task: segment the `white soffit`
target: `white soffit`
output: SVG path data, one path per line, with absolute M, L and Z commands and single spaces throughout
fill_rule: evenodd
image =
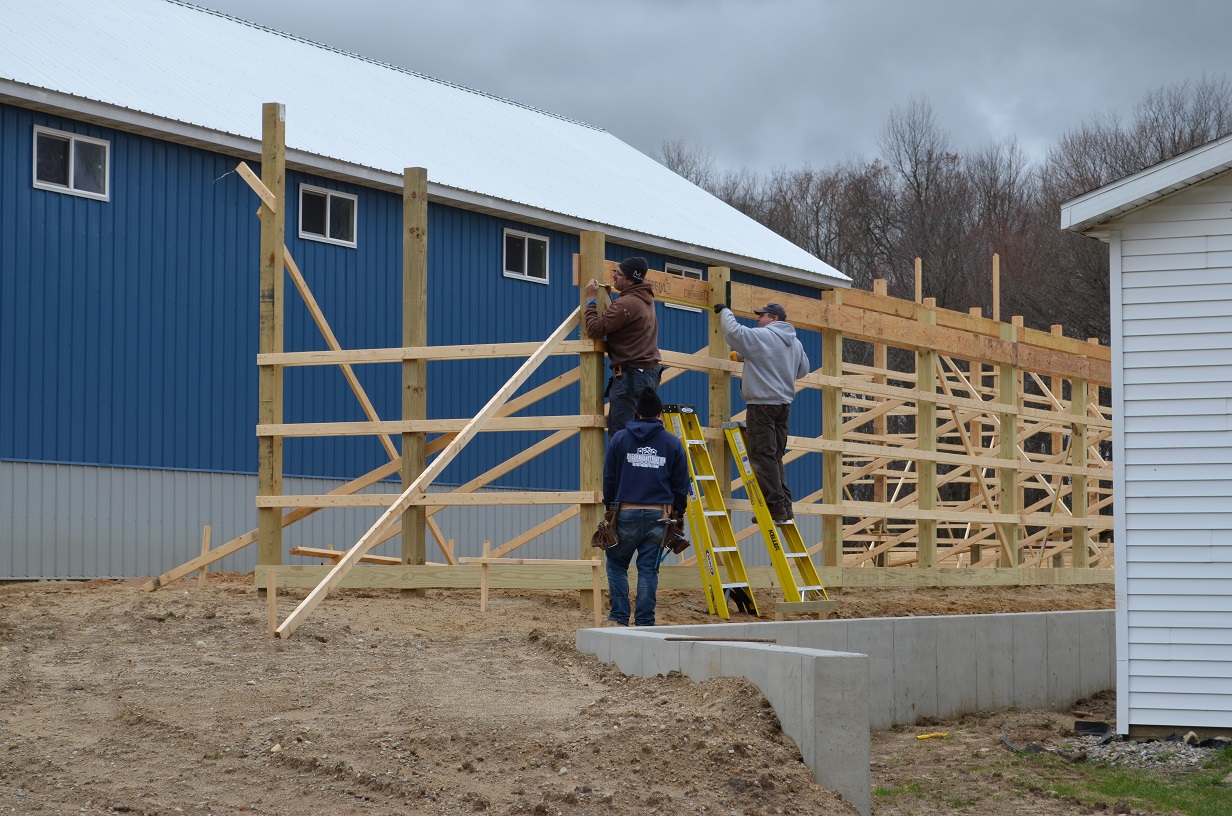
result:
M 1061 228 L 1078 233 L 1093 232 L 1102 224 L 1180 190 L 1211 178 L 1232 167 L 1232 136 L 1226 136 L 1164 161 L 1122 179 L 1099 188 L 1063 204 L 1061 208 Z
M 208 131 L 211 143 L 261 139 L 261 104 L 281 101 L 287 108 L 287 152 L 322 158 L 326 166 L 366 168 L 400 177 L 405 166 L 426 166 L 432 186 L 460 191 L 455 199 L 511 203 L 499 209 L 571 228 L 609 229 L 612 238 L 646 236 L 643 245 L 734 260 L 734 265 L 814 284 L 848 286 L 847 276 L 685 180 L 603 130 L 508 101 L 332 49 L 173 0 L 0 0 L 5 29 L 0 54 L 0 79 L 168 121 L 168 133 L 181 123 Z

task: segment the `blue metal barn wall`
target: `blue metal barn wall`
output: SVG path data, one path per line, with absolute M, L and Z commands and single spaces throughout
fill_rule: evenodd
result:
M 196 553 L 202 523 L 214 523 L 217 544 L 251 528 L 256 414 L 258 200 L 237 174 L 231 157 L 0 104 L 0 462 L 14 491 L 2 491 L 0 512 L 0 578 L 119 576 L 158 573 Z M 578 303 L 571 276 L 577 236 L 435 204 L 429 206 L 429 343 L 452 344 L 543 340 Z M 401 345 L 401 196 L 289 171 L 287 243 L 344 348 L 391 347 Z M 32 143 L 35 124 L 110 141 L 111 198 L 106 203 L 32 188 Z M 320 492 L 381 464 L 386 457 L 376 438 L 286 439 L 284 469 L 288 476 L 328 480 L 298 492 Z M 473 417 L 522 360 L 436 362 L 429 365 L 429 417 Z M 335 367 L 286 369 L 286 421 L 362 420 L 357 403 Z M 359 196 L 357 248 L 336 246 L 298 238 L 298 189 L 303 182 Z M 439 516 L 460 547 L 521 532 L 555 511 L 531 508 L 517 513 Z M 573 441 L 520 467 L 494 485 L 514 488 L 575 489 L 578 445 Z M 549 284 L 506 278 L 501 271 L 504 227 L 545 236 L 549 242 Z M 482 434 L 437 481 L 461 484 L 547 434 Z M 287 536 L 290 543 L 349 545 L 368 526 L 363 511 L 326 511 L 313 518 L 320 530 Z M 659 306 L 661 347 L 693 352 L 706 344 L 706 315 Z M 359 366 L 359 375 L 382 418 L 399 417 L 400 369 L 396 364 Z M 326 347 L 290 281 L 286 283 L 286 348 L 292 351 Z M 664 399 L 705 406 L 705 377 L 688 372 L 664 388 Z M 530 556 L 575 555 L 576 528 L 549 535 Z M 578 406 L 575 384 L 523 414 L 573 414 Z M 610 260 L 643 253 L 654 267 L 683 260 L 609 244 Z M 573 361 L 553 357 L 523 390 L 565 372 Z M 797 433 L 817 434 L 807 409 Z M 246 554 L 224 568 L 246 569 Z M 798 496 L 814 477 L 801 473 Z M 735 280 L 758 281 L 737 271 Z

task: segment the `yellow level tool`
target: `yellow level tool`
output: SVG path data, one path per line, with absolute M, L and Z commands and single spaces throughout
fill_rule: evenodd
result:
M 794 602 L 829 599 L 817 571 L 793 519 L 777 522 L 773 520 L 749 460 L 744 434 L 743 423 L 727 422 L 722 425 L 734 460 L 742 480 L 777 576 L 787 602 Z
M 730 619 L 729 600 L 745 611 L 758 615 L 747 575 L 715 471 L 693 406 L 665 405 L 663 411 L 665 426 L 682 441 L 686 451 L 692 488 L 688 503 L 688 519 L 710 614 L 716 614 L 725 619 Z

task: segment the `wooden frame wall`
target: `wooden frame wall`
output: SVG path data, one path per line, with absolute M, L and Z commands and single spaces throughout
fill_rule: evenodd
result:
M 546 343 L 426 346 L 426 170 L 411 167 L 404 175 L 404 324 L 403 348 L 342 350 L 276 227 L 286 201 L 280 158 L 285 119 L 281 106 L 265 105 L 269 186 L 242 163 L 238 170 L 262 201 L 261 320 L 258 527 L 147 583 L 156 590 L 258 540 L 258 586 L 272 574 L 280 587 L 314 587 L 308 608 L 333 587 L 480 587 L 482 571 L 489 587 L 579 588 L 584 607 L 594 609 L 589 535 L 601 512 L 603 343 L 589 340 L 567 341 L 568 319 Z M 744 318 L 770 299 L 784 304 L 795 326 L 822 334 L 821 363 L 797 387 L 822 391 L 822 434 L 815 438 L 790 437 L 788 460 L 817 457 L 823 489 L 796 502 L 796 516 L 822 516 L 822 539 L 811 546 L 828 586 L 1110 582 L 1111 553 L 1111 465 L 1101 456 L 1111 432 L 1110 410 L 1099 401 L 1111 382 L 1109 348 L 1022 327 L 1018 318 L 1009 323 L 888 297 L 880 280 L 872 291 L 830 291 L 818 300 L 731 282 L 727 267 L 709 267 L 707 282 L 649 271 L 658 299 L 704 309 L 722 300 Z M 391 461 L 325 495 L 282 496 L 280 450 L 286 437 L 367 434 L 380 436 Z M 529 361 L 475 418 L 426 419 L 426 361 L 525 356 Z M 328 507 L 380 507 L 387 511 L 367 535 L 330 567 L 281 566 L 281 528 Z M 459 564 L 453 544 L 432 517 L 446 506 L 545 504 L 565 507 L 549 519 L 492 547 L 482 566 Z M 283 424 L 281 376 L 285 366 L 338 365 L 367 415 L 366 422 Z M 706 372 L 710 383 L 708 438 L 717 461 L 729 461 L 719 424 L 729 417 L 731 379 L 742 367 L 728 357 L 716 314 L 711 314 L 709 345 L 694 352 L 663 350 L 667 381 L 687 370 Z M 539 443 L 447 493 L 426 493 L 430 481 L 481 426 L 486 430 L 540 430 L 547 434 Z M 480 488 L 576 434 L 582 437 L 579 490 L 483 493 Z M 285 267 L 330 347 L 328 351 L 282 352 L 281 275 L 272 275 L 271 264 Z M 401 364 L 404 390 L 402 419 L 378 418 L 351 367 L 379 363 Z M 575 516 L 582 517 L 578 564 L 498 561 Z M 603 234 L 583 233 L 574 282 L 608 278 L 615 264 L 605 259 Z M 577 415 L 517 417 L 516 412 L 580 380 L 581 398 Z M 518 385 L 546 355 L 577 355 L 579 366 L 514 398 Z M 373 565 L 351 572 L 371 548 L 402 533 L 402 565 Z M 692 558 L 662 570 L 660 586 L 686 587 L 700 584 Z M 401 470 L 403 493 L 360 493 Z M 771 567 L 750 569 L 754 586 L 773 586 Z M 433 537 L 442 562 L 427 563 L 425 531 Z M 307 609 L 296 610 L 284 625 L 287 635 Z M 736 497 L 730 508 L 749 511 L 748 502 Z M 742 541 L 758 532 L 750 526 L 737 534 Z M 392 442 L 400 434 L 406 462 Z

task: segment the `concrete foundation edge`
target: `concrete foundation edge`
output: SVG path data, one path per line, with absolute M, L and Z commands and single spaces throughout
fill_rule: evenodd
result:
M 577 632 L 577 648 L 629 674 L 648 677 L 676 670 L 698 682 L 718 677 L 744 677 L 756 684 L 776 711 L 785 733 L 794 740 L 817 782 L 841 794 L 865 816 L 871 814 L 870 729 L 913 724 L 923 717 L 951 717 L 974 711 L 1014 707 L 1061 708 L 1115 686 L 1115 643 L 1114 610 L 820 621 L 750 622 L 677 627 L 584 629 Z M 776 643 L 740 642 L 771 637 Z M 684 636 L 707 640 L 670 640 Z

